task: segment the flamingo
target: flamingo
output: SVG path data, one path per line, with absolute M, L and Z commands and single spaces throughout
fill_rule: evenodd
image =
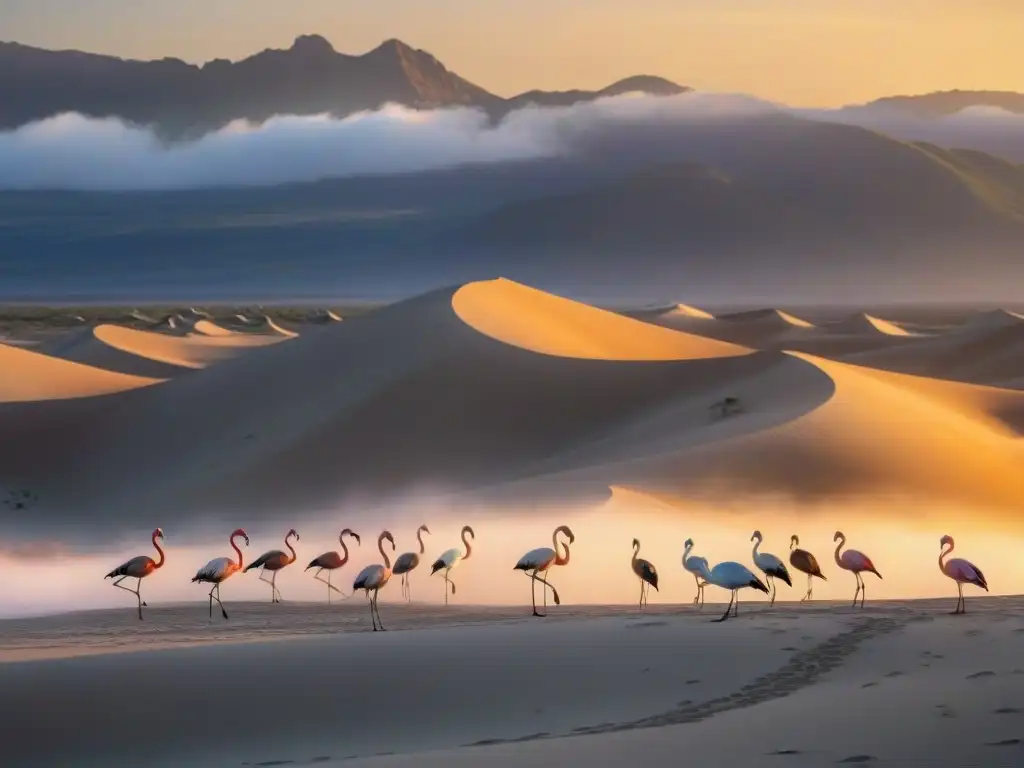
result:
M 300 538 L 295 529 L 290 529 L 286 535 L 284 541 L 286 546 L 291 552 L 290 556 L 281 550 L 272 550 L 263 554 L 244 569 L 246 573 L 255 568 L 262 568 L 259 578 L 272 586 L 272 603 L 281 602 L 281 593 L 276 587 L 276 575 L 278 571 L 295 562 L 297 555 L 289 540 L 293 536 L 297 542 Z M 269 570 L 272 579 L 268 582 L 264 577 Z
M 808 590 L 800 602 L 812 600 L 813 595 L 812 578 L 817 577 L 827 582 L 826 578 L 822 573 L 819 565 L 814 555 L 807 551 L 799 548 L 799 538 L 794 533 L 791 537 L 790 556 L 790 564 L 797 570 L 807 575 Z
M 241 551 L 235 543 L 235 538 L 240 537 L 244 538 L 247 547 L 250 542 L 246 533 L 243 529 L 239 528 L 233 532 L 229 538 L 230 545 L 238 555 L 237 563 L 229 557 L 216 558 L 210 561 L 198 571 L 191 581 L 196 582 L 214 584 L 209 593 L 210 601 L 210 616 L 212 620 L 212 603 L 215 599 L 221 607 L 224 620 L 229 618 L 221 601 L 219 589 L 220 584 L 236 572 L 242 569 L 243 559 Z
M 136 594 L 138 603 L 138 618 L 142 620 L 142 607 L 147 605 L 140 597 L 141 580 L 163 566 L 165 561 L 165 555 L 156 539 L 164 539 L 164 534 L 161 528 L 156 528 L 151 535 L 152 544 L 159 554 L 159 560 L 155 561 L 149 556 L 139 556 L 131 559 L 108 573 L 104 578 L 111 578 L 120 577 L 113 582 L 113 586 Z M 122 581 L 130 577 L 137 578 L 137 585 L 136 590 L 132 590 L 128 587 L 120 585 Z
M 569 563 L 570 557 L 569 544 L 574 543 L 575 538 L 573 533 L 568 526 L 563 525 L 556 528 L 552 536 L 553 549 L 545 547 L 532 550 L 523 555 L 515 566 L 513 570 L 522 570 L 531 580 L 533 615 L 538 617 L 546 616 L 547 604 L 546 598 L 548 587 L 552 591 L 555 604 L 560 606 L 560 599 L 556 588 L 537 574 L 542 572 L 546 573 L 551 566 L 563 566 Z M 537 612 L 535 596 L 535 588 L 538 581 L 544 585 L 544 601 L 545 613 L 541 614 Z M 564 543 L 565 551 L 564 558 L 558 552 L 559 543 L 557 538 L 559 533 L 563 533 L 568 539 L 568 543 Z
M 348 549 L 343 537 L 347 534 L 356 540 L 357 544 L 361 546 L 361 540 L 358 534 L 345 527 L 339 535 L 339 542 L 343 551 L 343 556 L 339 556 L 336 551 L 327 552 L 319 556 L 310 562 L 306 569 L 317 568 L 314 578 L 327 585 L 328 591 L 329 605 L 332 597 L 331 590 L 336 591 L 340 594 L 344 594 L 330 583 L 333 570 L 340 568 L 348 562 L 349 556 Z M 320 575 L 324 569 L 329 573 L 326 582 Z
M 858 593 L 861 597 L 861 605 L 863 609 L 866 592 L 861 572 L 873 572 L 878 578 L 882 579 L 869 557 L 856 550 L 848 549 L 840 555 L 840 551 L 846 543 L 846 537 L 842 532 L 836 531 L 833 540 L 839 542 L 835 551 L 835 562 L 842 568 L 854 573 L 857 583 L 853 604 L 856 607 Z
M 467 559 L 471 556 L 471 545 L 467 539 L 467 535 L 475 540 L 475 534 L 472 528 L 467 525 L 462 528 L 461 539 L 466 549 L 464 554 L 460 548 L 453 548 L 446 551 L 432 564 L 431 575 L 443 569 L 445 582 L 451 587 L 451 594 L 454 595 L 456 591 L 456 586 L 449 576 L 451 570 L 458 565 L 460 561 Z M 446 585 L 445 594 L 445 604 L 448 605 L 448 590 Z
M 687 539 L 684 544 L 685 548 L 682 558 L 682 563 L 685 570 L 694 575 L 695 580 L 697 587 L 697 593 L 692 604 L 703 606 L 704 590 L 705 582 L 702 581 L 703 567 L 707 568 L 707 561 L 704 557 L 690 556 L 690 553 L 694 546 L 693 539 Z
M 704 560 L 702 575 L 706 582 L 731 591 L 731 598 L 724 614 L 718 619 L 712 621 L 716 623 L 726 621 L 735 603 L 734 616 L 738 615 L 738 590 L 747 587 L 759 590 L 768 594 L 770 589 L 754 574 L 740 563 L 728 561 L 717 564 L 714 568 L 709 570 Z
M 647 602 L 646 598 L 648 590 L 646 585 L 651 585 L 658 591 L 658 575 L 656 570 L 652 563 L 644 559 L 638 558 L 638 554 L 640 549 L 640 544 L 639 540 L 634 538 L 632 543 L 633 551 L 631 566 L 634 573 L 639 577 L 641 585 L 641 592 L 639 606 L 641 609 Z
M 420 560 L 420 555 L 425 553 L 425 547 L 422 538 L 422 533 L 430 534 L 428 527 L 424 524 L 417 529 L 417 538 L 419 545 L 419 553 L 413 552 L 404 553 L 396 559 L 393 574 L 402 576 L 401 584 L 404 596 L 408 602 L 411 602 L 411 594 L 408 581 L 410 572 L 419 566 Z
M 951 554 L 955 546 L 953 537 L 945 534 L 940 541 L 941 552 L 938 561 L 940 569 L 945 575 L 957 583 L 959 597 L 956 610 L 951 613 L 956 614 L 967 613 L 962 588 L 964 583 L 974 584 L 988 592 L 987 580 L 979 568 L 972 563 L 965 559 L 957 558 L 943 562 L 944 558 Z
M 770 605 L 774 605 L 776 591 L 774 580 L 778 578 L 785 582 L 788 586 L 793 586 L 789 573 L 781 559 L 772 554 L 759 552 L 759 547 L 763 540 L 763 536 L 759 530 L 755 530 L 750 540 L 755 542 L 752 553 L 754 563 L 766 576 L 770 590 Z
M 379 590 L 387 584 L 392 574 L 390 560 L 384 550 L 383 543 L 385 539 L 390 541 L 394 550 L 395 544 L 392 534 L 387 531 L 383 531 L 378 538 L 378 548 L 384 561 L 384 565 L 375 564 L 365 567 L 357 576 L 353 584 L 353 592 L 359 589 L 365 590 L 370 608 L 374 631 L 378 631 L 378 623 L 380 623 L 380 631 L 385 631 L 379 616 L 379 609 L 377 605 Z M 370 591 L 374 592 L 371 599 Z

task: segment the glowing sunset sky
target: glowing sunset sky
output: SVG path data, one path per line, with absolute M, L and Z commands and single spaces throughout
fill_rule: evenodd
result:
M 621 0 L 269 0 L 0 0 L 0 38 L 48 48 L 74 48 L 135 58 L 174 56 L 198 63 L 216 57 L 240 58 L 267 47 L 287 47 L 298 34 L 319 33 L 329 38 L 339 50 L 358 54 L 393 36 L 431 52 L 457 72 L 496 93 L 508 95 L 531 88 L 600 87 L 629 74 L 655 73 L 704 90 L 738 91 L 798 105 L 832 105 L 869 100 L 883 95 L 953 89 L 1024 90 L 1024 48 L 1019 42 L 1024 23 L 1024 2 L 1013 0 Z

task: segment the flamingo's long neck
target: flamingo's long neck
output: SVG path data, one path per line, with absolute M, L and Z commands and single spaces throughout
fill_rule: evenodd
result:
M 417 538 L 419 545 L 420 550 L 419 551 L 420 555 L 425 553 L 425 546 L 422 537 L 423 531 L 421 527 L 417 532 Z
M 633 547 L 633 553 L 631 562 L 635 566 L 637 562 L 638 558 L 638 554 L 640 550 L 640 546 L 638 542 L 634 542 Z
M 938 559 L 940 570 L 944 570 L 944 560 L 953 550 L 955 546 L 954 542 L 950 541 L 943 546 Z
M 752 555 L 755 560 L 755 562 L 759 552 L 758 552 L 761 541 L 761 537 L 754 537 L 754 544 L 752 550 Z
M 846 541 L 845 536 L 840 535 L 838 541 L 835 551 L 834 556 L 835 562 L 841 567 L 843 567 L 840 557 L 840 551 L 844 546 Z
M 157 536 L 154 535 L 152 538 L 152 543 L 155 548 L 159 554 L 159 559 L 155 563 L 155 568 L 161 568 L 165 561 L 165 554 L 158 542 Z
M 297 557 L 297 554 L 290 542 L 290 540 L 293 534 L 289 534 L 285 539 L 285 544 L 287 548 L 291 551 L 291 557 L 289 561 L 290 563 L 295 561 Z
M 684 561 L 688 558 L 693 548 L 694 544 L 686 544 L 684 550 L 683 557 Z
M 556 553 L 555 565 L 559 566 L 563 566 L 569 563 L 570 559 L 570 551 L 568 542 L 562 542 L 565 550 L 565 554 L 563 558 L 559 551 L 559 544 L 557 538 L 558 530 L 553 535 L 553 547 Z
M 795 537 L 791 537 L 790 551 L 791 550 L 792 551 L 798 544 L 799 543 L 797 537 L 793 536 Z
M 379 551 L 384 561 L 385 566 L 386 570 L 391 568 L 391 562 L 383 547 L 383 541 L 385 540 L 385 536 L 381 535 L 378 540 L 378 545 Z
M 339 537 L 339 541 L 342 548 L 342 552 L 341 565 L 346 564 L 349 558 L 349 552 L 346 544 L 344 540 L 344 536 L 343 534 Z
M 233 535 L 230 540 L 230 545 L 236 552 L 238 556 L 238 568 L 241 569 L 243 565 L 243 556 L 240 548 L 236 545 L 235 540 L 236 536 Z
M 464 529 L 462 532 L 462 541 L 465 547 L 465 553 L 461 559 L 465 560 L 470 558 L 472 552 L 472 548 L 470 542 L 467 538 L 468 534 L 468 531 Z

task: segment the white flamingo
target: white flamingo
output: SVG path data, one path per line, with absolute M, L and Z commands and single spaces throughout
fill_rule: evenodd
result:
M 695 556 L 690 556 L 690 553 L 694 547 L 694 543 L 692 539 L 687 539 L 684 545 L 685 549 L 682 558 L 682 564 L 685 570 L 694 576 L 697 588 L 697 593 L 692 604 L 703 606 L 704 600 L 704 588 L 706 584 L 702 579 L 703 570 L 707 568 L 708 564 L 706 558 Z
M 437 560 L 432 564 L 431 575 L 443 570 L 443 576 L 446 583 L 445 594 L 445 604 L 448 605 L 448 585 L 450 585 L 452 595 L 456 594 L 456 586 L 449 576 L 451 570 L 464 560 L 469 559 L 472 551 L 470 542 L 467 536 L 475 540 L 475 534 L 472 528 L 467 525 L 462 528 L 461 537 L 466 552 L 459 548 L 453 548 L 443 552 Z
M 556 528 L 552 536 L 552 548 L 545 547 L 532 550 L 523 555 L 515 566 L 513 570 L 522 570 L 531 580 L 533 615 L 538 617 L 546 616 L 547 602 L 546 598 L 548 587 L 552 591 L 555 604 L 560 606 L 560 599 L 556 588 L 537 574 L 547 572 L 551 566 L 563 566 L 569 563 L 570 557 L 569 544 L 574 543 L 575 538 L 573 533 L 568 526 L 563 525 Z M 538 581 L 543 584 L 545 614 L 541 614 L 537 611 L 535 595 L 535 588 Z M 563 533 L 568 539 L 568 543 L 564 543 L 565 552 L 564 557 L 557 552 L 559 545 L 557 537 L 559 533 Z
M 391 563 L 382 545 L 385 539 L 391 541 L 393 552 L 396 546 L 392 534 L 387 531 L 383 531 L 378 538 L 378 548 L 384 561 L 384 565 L 375 564 L 365 567 L 357 576 L 353 584 L 353 592 L 360 589 L 365 590 L 370 608 L 374 631 L 378 631 L 378 622 L 380 631 L 385 631 L 379 616 L 378 600 L 379 590 L 387 584 L 392 574 Z M 374 594 L 370 596 L 371 590 Z
M 767 586 L 762 583 L 759 578 L 743 565 L 732 561 L 728 561 L 717 564 L 714 568 L 709 570 L 705 562 L 702 574 L 706 582 L 731 591 L 731 598 L 724 614 L 712 622 L 722 622 L 729 618 L 730 612 L 735 603 L 734 616 L 738 614 L 738 590 L 749 587 L 769 594 Z
M 142 579 L 146 577 L 164 565 L 165 555 L 156 539 L 164 539 L 164 534 L 161 528 L 157 528 L 152 532 L 151 537 L 152 544 L 159 554 L 159 561 L 154 561 L 150 556 L 138 556 L 122 564 L 107 574 L 104 578 L 111 578 L 120 577 L 113 582 L 113 586 L 131 592 L 137 596 L 138 606 L 138 618 L 142 620 L 142 607 L 147 605 L 141 598 L 140 592 Z M 137 585 L 136 590 L 132 590 L 128 587 L 120 585 L 127 578 L 137 578 Z
M 209 594 L 210 599 L 209 604 L 210 617 L 212 620 L 212 603 L 215 599 L 221 607 L 223 618 L 228 620 L 228 615 L 220 598 L 219 585 L 232 575 L 242 569 L 243 563 L 242 552 L 235 543 L 235 538 L 240 537 L 244 538 L 247 547 L 249 543 L 249 539 L 244 529 L 238 528 L 231 535 L 229 539 L 230 544 L 237 554 L 238 558 L 237 563 L 230 557 L 216 558 L 210 561 L 198 571 L 191 581 L 196 582 L 213 584 Z
M 943 574 L 955 581 L 958 587 L 958 602 L 954 614 L 966 613 L 966 608 L 962 588 L 964 583 L 969 583 L 988 591 L 987 581 L 981 569 L 966 559 L 959 558 L 943 561 L 953 550 L 956 545 L 952 536 L 946 535 L 940 539 L 940 547 L 939 566 Z
M 402 593 L 407 602 L 411 602 L 411 593 L 409 587 L 409 576 L 410 572 L 417 568 L 420 562 L 420 555 L 425 553 L 425 546 L 421 536 L 424 533 L 430 534 L 428 527 L 424 524 L 417 529 L 417 540 L 419 544 L 419 553 L 413 552 L 404 553 L 397 558 L 393 570 L 393 574 L 402 576 L 401 582 Z
M 791 578 L 785 565 L 780 558 L 772 554 L 759 552 L 759 547 L 763 540 L 760 530 L 755 530 L 752 535 L 751 541 L 755 542 L 752 552 L 753 562 L 766 575 L 766 579 L 770 588 L 770 605 L 774 605 L 776 590 L 774 582 L 776 578 L 780 579 L 788 585 L 792 586 Z

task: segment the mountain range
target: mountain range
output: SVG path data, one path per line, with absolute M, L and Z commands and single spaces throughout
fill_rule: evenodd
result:
M 434 55 L 393 38 L 361 56 L 337 52 L 326 38 L 314 34 L 299 36 L 289 49 L 268 49 L 236 62 L 216 58 L 199 67 L 174 58 L 142 61 L 75 51 L 53 51 L 10 42 L 0 42 L 0 130 L 9 130 L 65 112 L 77 112 L 87 116 L 119 118 L 131 124 L 151 126 L 165 139 L 190 139 L 242 118 L 258 123 L 278 114 L 330 114 L 342 116 L 391 102 L 414 108 L 465 106 L 482 109 L 495 119 L 525 105 L 564 106 L 628 92 L 673 96 L 692 89 L 661 77 L 645 75 L 630 76 L 599 90 L 530 91 L 505 99 L 447 69 Z M 875 129 L 882 118 L 933 119 L 947 117 L 970 107 L 990 107 L 1024 115 L 1024 93 L 955 90 L 915 96 L 892 96 L 837 111 L 838 119 L 858 123 L 861 119 Z
M 172 57 L 156 61 L 138 61 L 74 51 L 52 51 L 0 41 L 0 130 L 11 129 L 68 111 L 94 117 L 116 117 L 133 124 L 151 126 L 163 137 L 174 139 L 196 137 L 240 118 L 259 123 L 275 115 L 348 114 L 392 103 L 418 108 L 463 106 L 479 108 L 496 118 L 524 105 L 563 106 L 631 91 L 662 95 L 678 94 L 690 90 L 662 78 L 644 75 L 627 78 L 598 91 L 575 90 L 559 92 L 533 90 L 508 99 L 497 96 L 452 72 L 431 54 L 392 38 L 366 54 L 354 56 L 338 52 L 320 35 L 303 35 L 286 50 L 269 49 L 237 62 L 217 59 L 198 67 Z

